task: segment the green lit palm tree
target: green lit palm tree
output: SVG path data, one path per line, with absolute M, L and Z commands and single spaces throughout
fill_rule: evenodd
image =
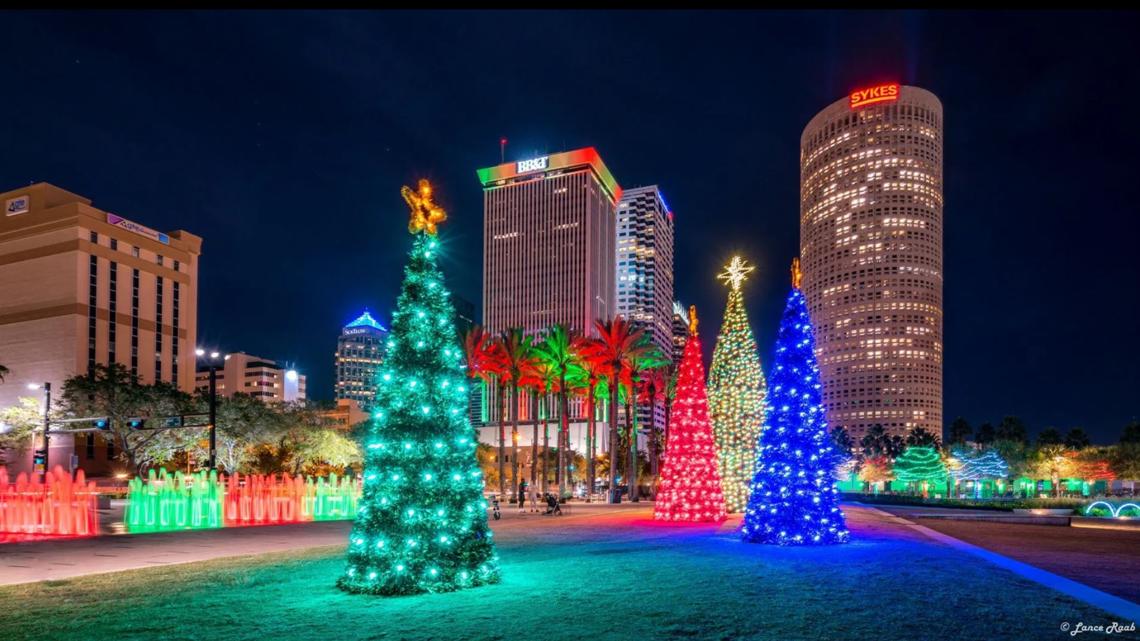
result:
M 535 353 L 555 382 L 559 405 L 559 419 L 557 475 L 560 488 L 564 488 L 563 479 L 569 479 L 569 466 L 571 462 L 566 455 L 569 443 L 569 401 L 570 387 L 569 382 L 573 377 L 573 371 L 578 365 L 581 359 L 575 347 L 576 339 L 569 327 L 565 325 L 559 324 L 548 327 L 543 339 L 535 345 Z
M 597 401 L 605 394 L 607 387 L 606 376 L 609 370 L 609 363 L 597 357 L 593 339 L 577 336 L 574 345 L 574 349 L 579 358 L 579 366 L 573 370 L 572 385 L 585 390 L 586 398 L 587 431 L 586 436 L 587 441 L 585 454 L 586 464 L 587 501 L 594 491 L 595 486 L 597 451 L 596 425 Z

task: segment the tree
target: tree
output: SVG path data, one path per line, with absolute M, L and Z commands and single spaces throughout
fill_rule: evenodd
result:
M 822 386 L 814 349 L 813 329 L 805 298 L 799 287 L 799 262 L 793 261 L 793 285 L 779 326 L 769 388 L 767 423 L 759 438 L 758 466 L 752 484 L 741 533 L 745 541 L 786 545 L 843 543 L 850 535 L 841 511 L 834 475 L 836 454 L 832 446 L 822 402 Z
M 591 342 L 591 357 L 600 360 L 608 366 L 610 386 L 609 393 L 610 449 L 612 461 L 616 459 L 615 454 L 619 447 L 618 420 L 618 406 L 622 374 L 628 370 L 632 361 L 642 358 L 650 348 L 645 339 L 644 329 L 634 329 L 621 315 L 609 320 L 595 320 L 595 328 L 599 336 L 596 340 Z M 620 502 L 620 496 L 617 490 L 617 465 L 611 465 L 609 470 L 611 502 Z M 631 479 L 631 495 L 636 489 L 636 479 Z
M 962 417 L 957 417 L 950 425 L 946 438 L 947 442 L 951 444 L 964 444 L 969 440 L 973 432 L 972 428 L 968 422 Z
M 865 489 L 868 490 L 870 485 L 882 482 L 886 483 L 894 479 L 892 468 L 893 465 L 892 460 L 885 456 L 874 456 L 865 460 L 862 465 L 858 474 L 858 478 L 866 485 Z
M 230 474 L 246 470 L 246 466 L 254 459 L 256 447 L 274 445 L 285 427 L 280 410 L 248 394 L 236 393 L 229 397 L 218 397 L 216 408 L 216 443 L 217 447 L 216 462 L 221 469 Z M 189 446 L 191 456 L 200 461 L 207 461 L 209 454 L 206 428 L 193 430 L 194 442 Z M 196 399 L 199 413 L 207 411 L 208 393 L 200 390 Z
M 906 445 L 901 436 L 887 433 L 884 427 L 880 424 L 876 424 L 869 429 L 860 440 L 860 447 L 864 457 L 868 458 L 883 456 L 892 459 L 900 455 Z
M 995 431 L 993 426 L 990 423 L 986 422 L 979 426 L 974 440 L 980 445 L 985 445 L 991 443 L 995 440 Z
M 696 331 L 697 322 L 694 308 L 690 308 L 690 332 L 679 367 L 678 390 L 674 408 L 680 418 L 670 431 L 668 449 L 654 506 L 654 519 L 672 522 L 719 522 L 726 518 L 724 499 L 719 476 L 716 449 L 709 416 L 700 341 Z
M 1068 453 L 1062 445 L 1049 445 L 1038 449 L 1031 466 L 1031 472 L 1035 478 L 1050 478 L 1055 497 L 1060 497 L 1060 479 L 1065 478 L 1072 478 L 1075 474 L 1075 467 Z
M 1000 422 L 996 430 L 995 435 L 995 440 L 1006 440 L 1017 441 L 1023 443 L 1028 443 L 1027 433 L 1027 429 L 1023 421 L 1019 418 L 1015 416 L 1005 416 Z
M 1122 443 L 1140 443 L 1140 421 L 1133 420 L 1123 429 L 1120 441 Z
M 642 376 L 638 399 L 639 403 L 646 403 L 650 409 L 650 415 L 654 416 L 658 401 L 664 397 L 668 380 L 668 370 L 666 366 L 660 365 L 646 371 Z M 651 497 L 656 499 L 657 486 L 656 479 L 659 475 L 660 443 L 656 420 L 653 420 L 650 426 L 649 451 L 650 461 L 650 473 L 653 478 L 651 484 L 652 492 Z
M 1079 450 L 1084 449 L 1090 446 L 1090 439 L 1087 433 L 1081 427 L 1076 427 L 1069 430 L 1064 439 L 1064 445 L 1068 448 L 1074 450 Z
M 363 450 L 365 454 L 364 487 L 348 546 L 346 570 L 337 583 L 345 591 L 389 595 L 450 591 L 499 581 L 498 560 L 487 523 L 484 481 L 476 459 L 477 442 L 465 411 L 468 398 L 463 368 L 464 358 L 454 325 L 454 308 L 437 262 L 440 246 L 433 226 L 444 218 L 444 212 L 433 203 L 430 183 L 423 179 L 416 193 L 405 187 L 403 193 L 414 213 L 409 229 L 415 234 L 396 311 L 393 315 L 390 345 L 380 372 L 373 416 Z
M 321 470 L 330 468 L 341 471 L 350 466 L 361 462 L 360 451 L 356 443 L 333 428 L 330 420 L 312 404 L 299 402 L 275 408 L 281 413 L 280 420 L 284 427 L 278 442 L 279 451 L 283 453 L 283 464 L 294 475 L 299 475 L 307 469 Z
M 518 489 L 519 394 L 524 378 L 532 375 L 534 366 L 533 337 L 525 335 L 521 328 L 509 328 L 500 335 L 499 343 L 502 366 L 501 378 L 506 382 L 511 393 L 512 453 L 511 486 L 513 491 Z
M 1064 443 L 1064 439 L 1058 430 L 1053 427 L 1048 427 L 1039 433 L 1036 440 L 1037 447 L 1042 447 L 1052 445 L 1060 445 Z
M 1122 442 L 1112 450 L 1109 460 L 1111 467 L 1117 478 L 1133 481 L 1133 493 L 1135 489 L 1134 484 L 1136 479 L 1140 479 L 1140 443 L 1132 442 Z
M 939 446 L 937 436 L 929 431 L 922 427 L 916 427 L 908 433 L 905 439 L 906 446 L 932 446 L 936 448 Z
M 588 494 L 592 494 L 595 489 L 597 450 L 596 420 L 598 391 L 606 389 L 606 375 L 611 366 L 595 348 L 593 340 L 578 335 L 573 348 L 579 357 L 580 369 L 575 369 L 580 385 L 586 386 L 587 396 L 586 410 L 587 416 L 587 467 L 586 480 L 588 487 Z
M 910 446 L 894 461 L 893 472 L 896 479 L 909 484 L 914 483 L 920 486 L 921 491 L 924 496 L 928 493 L 928 484 L 945 480 L 947 473 L 946 467 L 941 458 L 936 448 L 932 446 Z
M 564 454 L 569 445 L 569 381 L 572 377 L 573 370 L 579 366 L 580 357 L 574 348 L 577 338 L 566 325 L 553 325 L 547 328 L 543 339 L 535 347 L 535 353 L 556 381 L 559 406 L 559 436 L 558 441 L 559 455 L 558 466 L 560 478 L 568 478 L 568 468 L 571 462 Z
M 186 445 L 186 434 L 179 430 L 134 430 L 128 424 L 131 418 L 155 418 L 189 413 L 193 408 L 193 399 L 170 384 L 140 385 L 122 364 L 106 365 L 95 364 L 89 374 L 73 376 L 64 381 L 60 404 L 62 414 L 74 418 L 104 416 L 109 418 L 108 432 L 102 436 L 113 441 L 119 456 L 135 474 L 140 474 L 148 467 L 166 462 L 177 452 L 182 451 Z
M 742 285 L 752 268 L 741 257 L 735 256 L 718 277 L 729 286 L 728 299 L 709 372 L 708 387 L 709 409 L 718 450 L 718 462 L 727 511 L 733 513 L 742 511 L 747 505 L 750 484 L 757 464 L 756 445 L 763 425 L 767 388 L 759 357 L 756 343 L 743 302 Z
M 641 467 L 638 462 L 645 458 L 639 458 L 638 439 L 639 429 L 637 425 L 636 411 L 638 398 L 638 392 L 644 372 L 663 365 L 667 362 L 660 354 L 656 347 L 649 342 L 649 334 L 644 334 L 636 352 L 631 354 L 624 372 L 623 383 L 625 390 L 625 399 L 629 453 L 627 460 L 627 477 L 630 481 L 629 486 L 630 500 L 637 503 L 640 499 L 638 481 L 640 477 L 638 471 Z
M 33 397 L 18 397 L 16 405 L 0 409 L 0 464 L 6 464 L 5 453 L 11 451 L 25 451 L 31 444 L 33 435 L 38 431 L 42 431 L 43 421 L 43 409 L 40 401 Z

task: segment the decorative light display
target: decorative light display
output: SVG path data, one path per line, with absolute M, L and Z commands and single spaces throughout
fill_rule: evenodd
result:
M 839 506 L 839 494 L 834 476 L 837 454 L 833 448 L 822 404 L 820 375 L 814 352 L 813 330 L 804 296 L 799 288 L 798 259 L 793 264 L 793 283 L 779 328 L 769 390 L 766 424 L 759 438 L 758 462 L 741 531 L 744 541 L 785 545 L 810 545 L 844 543 L 850 536 Z
M 141 533 L 254 525 L 267 525 L 326 520 L 340 520 L 353 518 L 362 484 L 331 474 L 326 478 L 280 475 L 219 476 L 213 471 L 184 475 L 180 472 L 169 474 L 164 470 L 150 470 L 147 479 L 137 478 L 129 481 L 125 519 L 128 532 Z
M 483 496 L 484 480 L 476 458 L 476 441 L 465 411 L 468 399 L 463 355 L 453 322 L 454 309 L 437 263 L 440 247 L 433 224 L 418 225 L 417 219 L 443 221 L 442 210 L 431 199 L 431 186 L 421 180 L 418 199 L 411 199 L 413 243 L 393 321 L 387 356 L 380 373 L 374 413 L 364 443 L 365 460 L 363 493 L 349 540 L 346 571 L 337 584 L 345 591 L 389 595 L 450 591 L 499 581 L 500 574 Z
M 80 469 L 74 477 L 59 466 L 55 466 L 41 483 L 38 475 L 29 476 L 25 473 L 20 473 L 13 484 L 9 479 L 6 468 L 0 466 L 0 533 L 77 537 L 97 535 L 98 526 L 95 483 L 86 481 L 84 472 Z
M 700 341 L 696 331 L 697 323 L 695 307 L 690 307 L 690 336 L 686 344 L 680 364 L 664 464 L 654 506 L 654 518 L 661 521 L 678 522 L 718 522 L 727 518 L 717 463 L 717 455 L 709 419 Z
M 1008 464 L 996 449 L 980 451 L 967 448 L 954 448 L 951 455 L 960 463 L 956 468 L 949 471 L 950 475 L 958 481 L 1004 480 L 1008 477 L 1010 472 Z
M 930 483 L 940 483 L 945 481 L 947 477 L 947 468 L 935 447 L 931 446 L 908 446 L 894 462 L 893 471 L 896 481 L 919 484 L 925 496 Z
M 751 480 L 755 472 L 757 443 L 763 425 L 767 390 L 754 336 L 744 307 L 741 286 L 754 267 L 750 266 L 739 256 L 735 256 L 718 277 L 729 286 L 728 300 L 721 329 L 716 343 L 708 381 L 708 404 L 717 450 L 719 468 L 727 512 L 740 512 L 746 507 Z

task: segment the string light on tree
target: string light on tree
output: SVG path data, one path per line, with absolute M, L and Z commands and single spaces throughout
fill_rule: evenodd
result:
M 719 522 L 726 518 L 723 495 L 717 466 L 716 451 L 709 419 L 700 341 L 697 334 L 697 320 L 695 307 L 689 307 L 689 337 L 680 363 L 664 464 L 654 506 L 654 518 L 661 521 L 678 522 Z
M 729 288 L 728 301 L 709 372 L 708 389 L 709 408 L 717 450 L 719 467 L 727 512 L 740 512 L 747 506 L 749 488 L 756 466 L 756 446 L 763 425 L 767 388 L 758 353 L 757 346 L 743 303 L 742 285 L 754 268 L 739 256 L 735 256 L 718 276 Z
M 745 541 L 785 545 L 815 545 L 847 542 L 849 535 L 839 504 L 839 496 L 834 476 L 836 454 L 828 430 L 822 403 L 822 387 L 814 350 L 813 330 L 804 295 L 800 290 L 799 261 L 793 261 L 793 283 L 779 328 L 769 390 L 766 424 L 759 438 L 758 462 L 741 532 Z
M 476 443 L 464 409 L 467 401 L 464 362 L 453 321 L 454 311 L 436 259 L 440 250 L 436 226 L 447 218 L 443 209 L 433 201 L 430 183 L 422 179 L 416 192 L 406 187 L 401 191 L 411 210 L 409 229 L 414 237 L 376 397 L 376 409 L 365 439 L 365 483 L 348 546 L 346 570 L 337 585 L 346 591 L 387 595 L 442 592 L 497 582 L 500 576 L 482 492 L 484 483 L 476 458 Z
M 936 448 L 932 446 L 908 446 L 894 462 L 893 471 L 896 480 L 909 484 L 913 483 L 920 487 L 924 496 L 928 491 L 931 483 L 941 483 L 945 481 L 947 476 L 947 468 Z

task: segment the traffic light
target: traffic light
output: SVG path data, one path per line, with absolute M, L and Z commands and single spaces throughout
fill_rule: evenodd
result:
M 128 420 L 128 425 L 130 429 L 135 430 L 143 429 L 145 425 L 145 420 L 141 418 L 132 418 Z
M 93 419 L 94 427 L 98 429 L 98 430 L 107 431 L 110 429 L 110 421 L 108 417 L 101 417 Z
M 33 462 L 37 470 L 42 470 L 46 460 L 46 451 L 43 449 L 36 449 L 34 452 Z

